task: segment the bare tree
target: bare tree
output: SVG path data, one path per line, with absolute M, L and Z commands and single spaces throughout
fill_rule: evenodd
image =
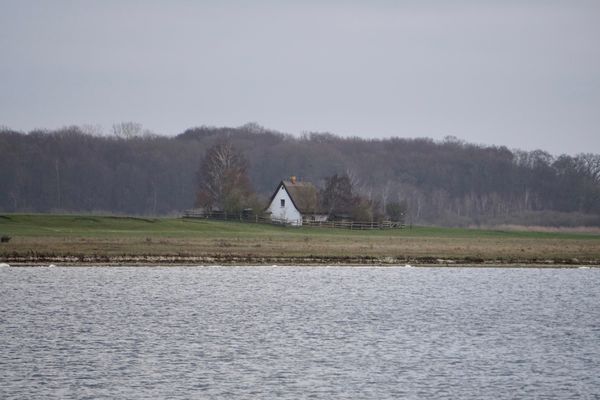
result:
M 361 182 L 359 177 L 355 170 L 351 168 L 346 168 L 346 176 L 348 177 L 351 187 L 355 190 L 359 190 L 360 186 L 361 186 Z
M 104 130 L 101 124 L 84 124 L 79 126 L 80 131 L 83 133 L 87 135 L 99 137 L 104 136 Z
M 586 174 L 596 181 L 600 183 L 600 154 L 583 153 L 577 155 L 577 159 L 579 166 L 580 164 L 579 172 Z
M 134 122 L 122 122 L 117 124 L 113 124 L 112 128 L 113 134 L 117 137 L 125 139 L 129 139 L 137 136 L 141 136 L 143 131 L 142 124 Z
M 241 211 L 244 205 L 246 200 L 252 192 L 250 186 L 249 179 L 247 174 L 248 164 L 243 155 L 228 142 L 224 142 L 216 145 L 208 150 L 198 173 L 199 183 L 199 189 L 197 197 L 197 205 L 210 209 L 213 208 L 219 208 L 228 211 Z
M 346 175 L 336 175 L 326 178 L 326 184 L 321 193 L 321 199 L 323 207 L 327 210 L 330 216 L 349 214 L 356 203 L 356 198 L 353 192 L 353 187 L 350 178 Z

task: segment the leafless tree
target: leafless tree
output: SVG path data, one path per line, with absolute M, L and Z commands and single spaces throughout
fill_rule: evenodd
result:
M 124 139 L 129 139 L 137 136 L 141 136 L 143 129 L 142 124 L 134 122 L 120 122 L 122 123 L 113 124 L 112 128 L 113 134 L 117 137 Z
M 197 200 L 198 205 L 208 208 L 218 208 L 230 211 L 239 211 L 243 206 L 244 200 L 251 192 L 249 180 L 247 174 L 248 165 L 247 161 L 241 153 L 229 142 L 222 142 L 212 147 L 208 150 L 198 173 L 199 183 L 199 188 Z
M 581 167 L 579 172 L 586 174 L 593 178 L 595 181 L 600 182 L 600 154 L 586 153 L 582 153 L 577 156 L 578 163 Z
M 191 207 L 197 194 L 197 203 L 235 210 L 245 205 L 251 182 L 261 196 L 268 197 L 280 179 L 293 174 L 314 182 L 340 172 L 347 172 L 353 197 L 359 194 L 366 198 L 374 219 L 393 202 L 406 203 L 407 222 L 432 224 L 507 223 L 585 224 L 600 225 L 600 155 L 584 153 L 575 156 L 550 154 L 541 150 L 528 152 L 490 146 L 475 145 L 456 140 L 407 139 L 403 138 L 379 139 L 342 138 L 329 134 L 306 134 L 301 139 L 250 125 L 238 128 L 199 127 L 190 129 L 175 137 L 148 136 L 139 124 L 125 122 L 114 126 L 110 131 L 127 140 L 115 140 L 115 136 L 101 135 L 92 127 L 66 127 L 55 131 L 39 129 L 26 133 L 0 127 L 0 212 L 49 212 L 58 208 L 67 211 L 104 211 L 128 214 L 173 214 Z M 345 192 L 337 190 L 331 192 L 335 207 L 347 212 L 353 207 L 338 207 L 336 196 Z M 559 213 L 560 219 L 547 219 L 548 213 Z M 361 203 L 361 211 L 367 212 L 366 203 Z M 237 149 L 244 149 L 243 158 Z

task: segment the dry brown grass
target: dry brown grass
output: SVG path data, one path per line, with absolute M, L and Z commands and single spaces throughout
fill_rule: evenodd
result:
M 135 256 L 220 257 L 268 258 L 289 257 L 308 257 L 334 259 L 369 257 L 379 258 L 390 257 L 400 260 L 411 260 L 424 258 L 477 261 L 498 260 L 519 262 L 551 260 L 600 260 L 600 240 L 580 239 L 499 238 L 441 237 L 333 237 L 317 240 L 309 240 L 275 236 L 268 239 L 247 237 L 243 238 L 164 238 L 150 239 L 135 237 L 105 238 L 91 237 L 19 237 L 2 246 L 2 253 L 6 257 L 12 255 L 63 256 Z
M 473 263 L 493 262 L 504 263 L 600 263 L 600 235 L 593 232 L 577 233 L 570 231 L 547 232 L 515 230 L 505 227 L 501 230 L 457 229 L 427 227 L 399 230 L 351 231 L 327 228 L 285 228 L 263 225 L 226 222 L 171 219 L 159 219 L 153 220 L 86 216 L 8 215 L 0 219 L 0 233 L 12 236 L 10 242 L 0 244 L 0 260 L 42 261 L 70 257 L 75 260 L 87 259 L 105 262 L 114 259 L 153 259 L 168 258 L 173 262 L 194 262 L 204 258 L 233 263 L 240 262 L 275 262 L 279 260 L 302 263 L 339 262 L 347 263 L 400 262 L 434 263 L 438 260 Z
M 523 232 L 533 232 L 556 233 L 579 233 L 596 234 L 600 235 L 600 227 L 581 226 L 575 227 L 560 227 L 538 226 L 529 226 L 509 224 L 505 224 L 503 225 L 486 226 L 478 227 L 482 229 L 497 230 L 501 230 Z

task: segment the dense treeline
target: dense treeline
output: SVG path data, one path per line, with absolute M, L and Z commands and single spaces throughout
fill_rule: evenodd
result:
M 149 215 L 175 214 L 193 206 L 197 196 L 199 176 L 207 149 L 226 140 L 242 152 L 249 165 L 250 185 L 266 199 L 281 179 L 294 175 L 323 187 L 325 178 L 339 173 L 349 176 L 355 189 L 383 210 L 390 203 L 402 203 L 408 210 L 407 222 L 455 225 L 517 223 L 560 225 L 600 225 L 600 154 L 587 154 L 554 156 L 542 151 L 512 151 L 504 147 L 487 147 L 465 143 L 451 137 L 439 143 L 429 139 L 377 139 L 343 138 L 329 134 L 311 133 L 298 137 L 267 130 L 253 124 L 237 128 L 194 127 L 175 137 L 156 136 L 140 130 L 139 126 L 122 124 L 111 136 L 88 134 L 76 126 L 53 131 L 33 131 L 27 134 L 4 129 L 0 131 L 0 210 L 7 212 L 98 212 Z

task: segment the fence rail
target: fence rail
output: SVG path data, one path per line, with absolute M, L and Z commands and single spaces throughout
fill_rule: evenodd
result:
M 404 222 L 394 221 L 368 222 L 354 221 L 316 221 L 308 219 L 301 220 L 290 220 L 265 217 L 250 213 L 233 214 L 224 212 L 215 211 L 207 213 L 201 210 L 186 210 L 183 215 L 184 218 L 193 218 L 219 220 L 269 224 L 275 225 L 292 226 L 305 226 L 321 228 L 331 228 L 355 230 L 390 229 L 400 229 L 405 227 Z
M 375 221 L 371 222 L 357 221 L 317 221 L 305 220 L 302 225 L 314 227 L 337 228 L 356 230 L 385 229 L 392 229 L 403 228 L 404 226 L 403 222 L 389 221 L 381 221 L 379 222 Z

